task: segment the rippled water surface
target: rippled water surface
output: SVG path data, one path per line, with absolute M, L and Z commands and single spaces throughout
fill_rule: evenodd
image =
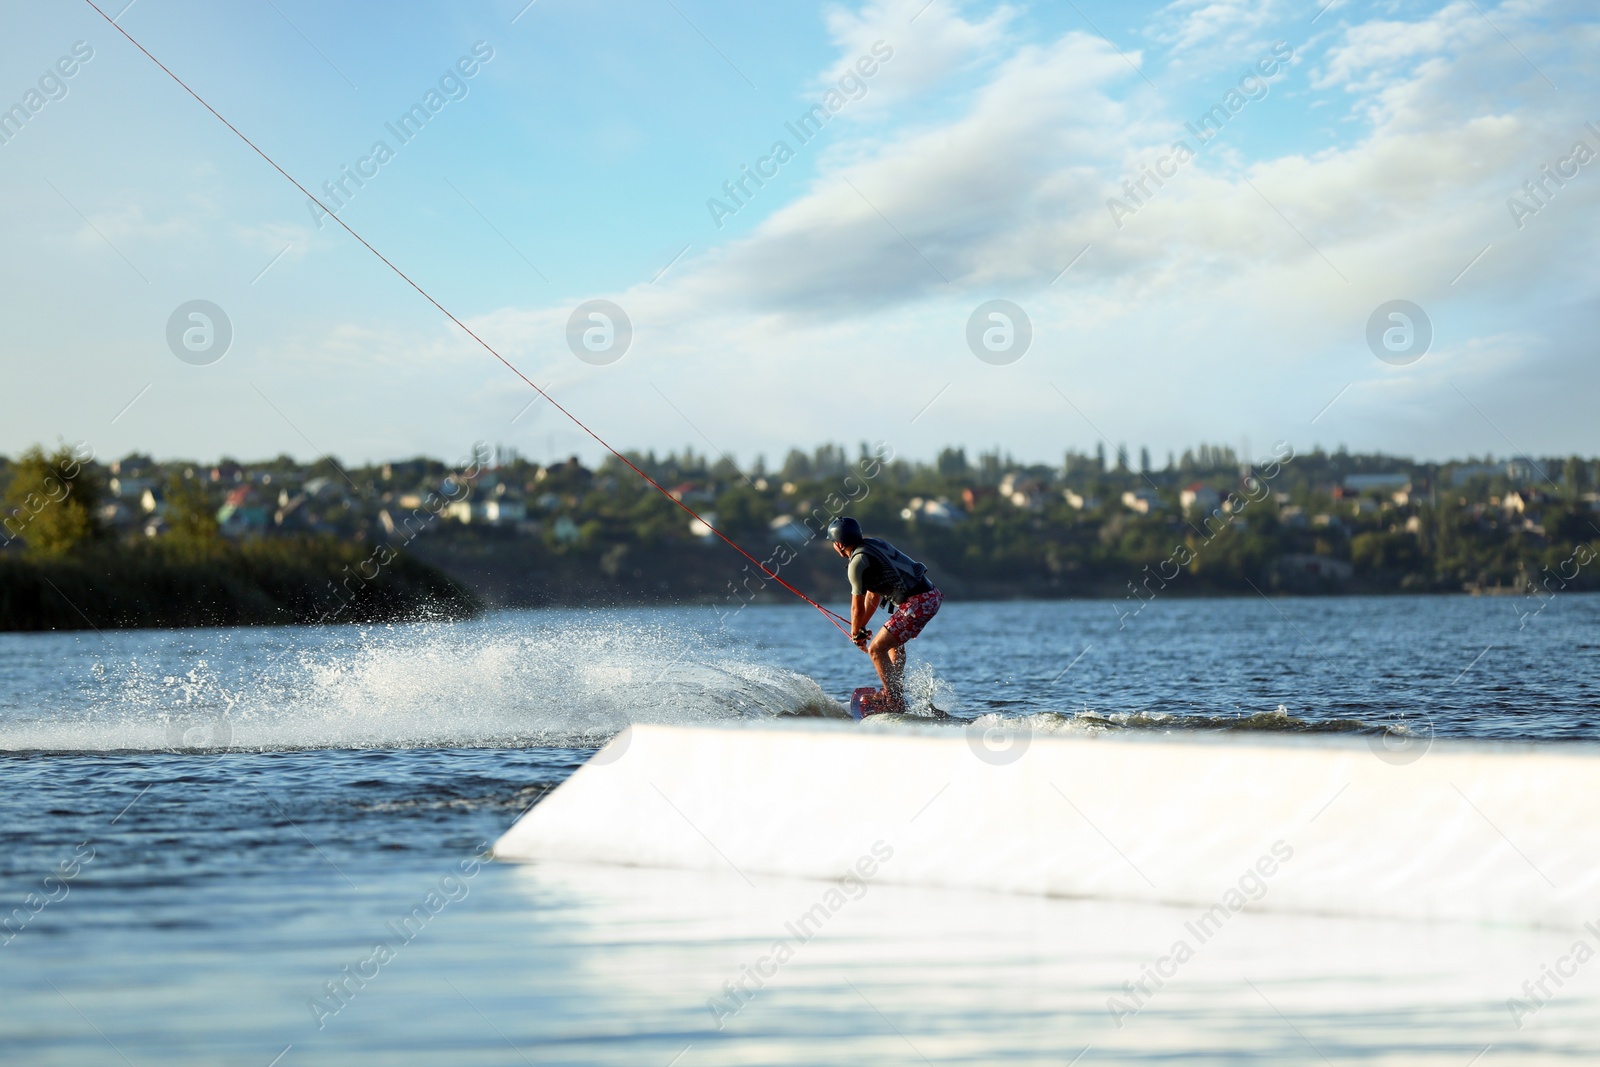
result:
M 626 723 L 835 714 L 849 689 L 872 681 L 865 659 L 811 610 L 760 607 L 723 619 L 712 609 L 510 613 L 457 625 L 0 636 L 0 768 L 4 773 L 0 1046 L 7 1061 L 34 1063 L 556 1063 L 1123 1062 L 1134 1059 L 1198 1062 L 1595 1062 L 1596 973 L 1579 972 L 1550 1003 L 1515 1027 L 1506 1000 L 1572 946 L 1549 933 L 1254 915 L 1133 1016 L 1118 1019 L 1106 1004 L 1180 929 L 1185 916 L 1156 907 L 934 893 L 875 886 L 728 1017 L 711 1006 L 819 891 L 814 884 L 638 871 L 515 867 L 477 860 L 478 851 Z M 1131 603 L 949 604 L 913 649 L 919 700 L 961 718 L 1020 716 L 1036 730 L 1377 730 L 1547 742 L 1600 740 L 1600 598 L 1565 594 L 1534 618 L 1520 600 L 1467 598 L 1159 600 L 1130 616 Z

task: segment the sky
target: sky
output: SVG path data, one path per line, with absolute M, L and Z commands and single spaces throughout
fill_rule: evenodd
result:
M 946 0 L 741 4 L 696 0 L 499 0 L 324 4 L 287 0 L 112 0 L 105 13 L 273 161 L 261 157 L 83 0 L 5 1 L 0 20 L 1 119 L 0 452 L 80 440 L 104 460 L 140 450 L 161 457 L 460 458 L 479 440 L 540 460 L 604 450 L 334 220 L 342 221 L 498 353 L 616 448 L 780 459 L 791 446 L 882 441 L 903 457 L 929 458 L 947 444 L 1058 463 L 1064 451 L 1148 447 L 1157 459 L 1206 440 L 1266 454 L 1274 441 L 1419 458 L 1600 453 L 1594 236 L 1600 193 L 1600 9 L 1574 0 L 963 3 Z

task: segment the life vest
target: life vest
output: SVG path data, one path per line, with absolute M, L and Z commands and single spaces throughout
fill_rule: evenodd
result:
M 892 606 L 897 606 L 913 596 L 927 591 L 934 587 L 927 577 L 926 566 L 906 555 L 887 542 L 879 538 L 867 537 L 852 551 L 851 558 L 858 554 L 866 554 L 879 565 L 881 587 L 868 590 L 886 598 Z

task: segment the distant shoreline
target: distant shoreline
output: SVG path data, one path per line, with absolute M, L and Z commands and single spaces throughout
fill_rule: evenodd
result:
M 384 567 L 374 568 L 373 546 L 330 539 L 271 540 L 219 545 L 197 559 L 149 546 L 101 546 L 80 557 L 45 561 L 0 553 L 0 632 L 372 623 L 471 618 L 485 609 L 594 608 L 697 606 L 732 612 L 747 604 L 799 603 L 785 589 L 718 545 L 611 546 L 601 553 L 557 552 L 525 539 L 446 536 L 419 537 L 405 553 L 383 553 Z M 932 575 L 951 602 L 1101 601 L 1130 616 L 1154 600 L 1285 596 L 1323 597 L 1429 595 L 1525 597 L 1536 611 L 1540 598 L 1516 586 L 1382 580 L 1360 574 L 1311 583 L 1300 577 L 1287 581 L 1270 566 L 1248 580 L 1230 581 L 1228 575 L 1182 573 L 1164 583 L 1145 575 L 1111 572 L 1021 576 L 1005 579 L 966 576 L 927 557 Z M 779 571 L 783 578 L 824 603 L 845 603 L 843 569 L 834 554 L 811 544 Z
M 692 454 L 637 454 L 590 469 L 574 458 L 541 464 L 479 444 L 456 468 L 424 457 L 348 470 L 327 457 L 307 466 L 285 456 L 254 463 L 162 463 L 136 453 L 102 465 L 85 447 L 32 448 L 12 462 L 0 458 L 0 564 L 66 568 L 56 590 L 29 571 L 0 583 L 0 629 L 295 622 L 370 621 L 464 612 L 462 596 L 491 607 L 706 604 L 725 612 L 791 595 L 753 560 L 780 567 L 783 579 L 819 599 L 843 598 L 842 566 L 820 539 L 830 519 L 846 513 L 926 565 L 952 601 L 1106 599 L 1124 618 L 1155 597 L 1430 593 L 1512 596 L 1526 617 L 1561 592 L 1600 587 L 1600 460 L 1578 458 L 1417 464 L 1403 458 L 1294 451 L 1282 442 L 1253 462 L 1224 446 L 1199 446 L 1155 470 L 1147 453 L 1066 452 L 1059 465 L 1021 464 L 997 449 L 969 459 L 964 449 L 948 447 L 931 463 L 900 459 L 881 441 L 853 456 L 841 445 L 791 451 L 777 470 Z M 155 571 L 136 581 L 120 563 L 82 570 L 109 553 Z M 301 558 L 304 544 L 341 545 L 334 557 Z M 716 540 L 720 533 L 751 553 L 746 560 Z
M 756 568 L 718 545 L 613 546 L 604 552 L 559 554 L 521 538 L 420 538 L 412 547 L 415 554 L 470 590 L 485 606 L 501 608 L 628 606 L 671 604 L 718 607 L 730 611 L 746 603 L 800 602 L 771 579 L 763 581 Z M 1181 574 L 1142 598 L 1252 597 L 1266 595 L 1342 596 L 1443 595 L 1526 595 L 1526 591 L 1507 586 L 1474 589 L 1459 582 L 1405 583 L 1400 575 L 1379 579 L 1358 575 L 1318 582 L 1292 576 L 1287 580 L 1269 564 L 1261 574 L 1230 582 L 1223 574 Z M 1096 573 L 1024 576 L 1007 579 L 968 576 L 925 555 L 931 576 L 952 602 L 1094 600 L 1134 604 L 1129 586 L 1141 574 L 1109 569 Z M 801 550 L 779 575 L 822 603 L 844 602 L 846 588 L 842 565 L 832 552 L 814 544 Z
M 470 593 L 434 567 L 400 555 L 370 581 L 349 582 L 350 571 L 367 557 L 363 546 L 321 539 L 236 546 L 222 543 L 192 557 L 158 549 L 154 546 L 101 546 L 71 558 L 40 560 L 0 555 L 0 632 L 21 632 L 311 624 L 345 622 L 367 624 L 426 618 L 467 618 L 479 613 L 481 606 Z

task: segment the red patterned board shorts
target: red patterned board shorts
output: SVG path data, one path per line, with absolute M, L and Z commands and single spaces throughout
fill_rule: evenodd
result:
M 886 622 L 886 627 L 897 646 L 903 645 L 920 634 L 929 620 L 934 617 L 942 603 L 943 593 L 937 587 L 927 592 L 911 597 L 899 606 Z

